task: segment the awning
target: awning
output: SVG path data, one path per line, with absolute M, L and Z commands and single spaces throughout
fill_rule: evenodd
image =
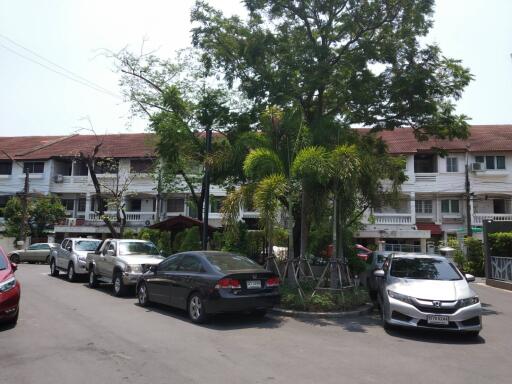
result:
M 149 228 L 162 230 L 169 231 L 179 231 L 196 226 L 201 228 L 204 222 L 187 216 L 179 215 L 178 216 L 167 218 L 167 219 L 149 226 Z M 208 232 L 211 233 L 218 229 L 210 225 L 208 227 Z
M 440 225 L 432 223 L 417 223 L 416 226 L 418 230 L 430 230 L 432 236 L 433 235 L 442 235 L 443 232 Z

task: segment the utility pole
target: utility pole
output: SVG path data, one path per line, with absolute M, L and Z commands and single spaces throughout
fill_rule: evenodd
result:
M 24 169 L 25 174 L 24 187 L 22 196 L 21 200 L 22 216 L 19 231 L 19 239 L 25 242 L 26 234 L 26 230 L 28 218 L 28 204 L 29 182 L 29 172 L 27 168 Z
M 471 197 L 470 192 L 469 167 L 468 158 L 469 160 L 468 151 L 467 149 L 466 151 L 465 174 L 465 184 L 466 206 L 466 213 L 467 221 L 466 219 L 467 229 L 467 236 L 472 236 L 472 231 L 471 210 L 471 205 L 470 201 Z
M 205 173 L 204 178 L 205 188 L 205 192 L 203 204 L 203 217 L 202 240 L 202 246 L 203 250 L 208 250 L 208 244 L 209 212 L 210 178 L 210 168 L 208 164 L 209 160 L 209 156 L 211 152 L 212 130 L 211 126 L 207 125 L 206 128 L 206 152 Z

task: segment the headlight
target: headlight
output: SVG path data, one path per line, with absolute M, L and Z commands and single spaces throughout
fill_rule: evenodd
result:
M 77 257 L 79 261 L 84 262 L 86 261 L 86 256 L 82 255 L 78 255 L 78 257 Z
M 126 272 L 131 273 L 142 273 L 142 266 L 140 265 L 127 265 L 126 268 Z
M 387 291 L 389 296 L 397 300 L 407 303 L 412 304 L 412 298 L 408 296 L 400 294 L 390 290 Z
M 0 292 L 6 292 L 14 288 L 16 284 L 16 278 L 13 276 L 5 281 L 0 283 Z
M 459 300 L 459 307 L 464 307 L 479 303 L 479 298 L 478 296 L 474 296 L 474 297 L 467 298 L 465 299 Z

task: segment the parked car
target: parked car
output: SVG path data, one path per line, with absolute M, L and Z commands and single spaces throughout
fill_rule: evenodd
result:
M 187 310 L 190 320 L 195 323 L 201 323 L 207 320 L 209 315 L 225 312 L 250 312 L 257 316 L 264 316 L 268 309 L 279 303 L 280 299 L 279 286 L 279 278 L 273 273 L 246 257 L 230 253 L 210 251 L 195 251 L 176 254 L 169 257 L 158 265 L 153 267 L 141 277 L 137 285 L 137 297 L 141 306 L 146 306 L 152 303 L 159 303 Z
M 378 289 L 378 279 L 373 273 L 375 270 L 382 269 L 385 261 L 393 252 L 383 251 L 373 251 L 369 256 L 367 260 L 369 264 L 367 269 L 368 273 L 366 283 L 369 295 L 372 301 L 376 301 L 377 297 Z
M 143 240 L 133 239 L 107 239 L 100 243 L 96 251 L 88 253 L 86 259 L 86 266 L 89 277 L 89 287 L 94 288 L 98 286 L 99 282 L 113 283 L 113 291 L 115 296 L 122 296 L 126 294 L 130 286 L 135 286 L 140 276 L 149 269 L 150 266 L 158 264 L 164 259 L 160 254 L 157 248 L 152 242 Z
M 50 260 L 50 255 L 52 250 L 60 245 L 56 243 L 35 243 L 25 248 L 20 250 L 16 250 L 9 253 L 9 257 L 12 262 L 17 264 L 24 261 L 32 263 L 35 262 L 43 262 L 48 264 Z
M 20 285 L 16 278 L 14 273 L 17 268 L 16 264 L 12 263 L 7 257 L 3 250 L 0 247 L 0 322 L 5 323 L 16 324 L 18 319 L 19 313 L 20 289 Z
M 467 283 L 475 280 L 474 276 L 468 274 L 464 275 L 457 269 L 455 265 L 443 257 L 421 254 L 390 255 L 385 262 L 383 268 L 375 271 L 375 276 L 379 278 L 378 301 L 384 327 L 392 325 L 414 328 L 425 328 L 463 332 L 476 337 L 482 328 L 482 309 L 479 298 Z
M 367 248 L 362 245 L 358 244 L 356 244 L 354 248 L 355 248 L 356 253 L 357 257 L 364 261 L 368 261 L 367 260 L 372 253 L 373 251 Z
M 81 275 L 87 275 L 86 262 L 87 253 L 96 250 L 101 241 L 96 239 L 78 238 L 65 238 L 60 246 L 53 249 L 50 256 L 50 270 L 52 276 L 58 276 L 60 271 L 65 271 L 69 281 L 74 281 Z

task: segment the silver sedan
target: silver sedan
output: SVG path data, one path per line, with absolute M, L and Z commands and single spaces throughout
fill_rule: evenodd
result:
M 464 275 L 449 261 L 443 257 L 420 254 L 391 255 L 384 264 L 383 269 L 376 270 L 374 274 L 378 279 L 378 300 L 383 324 L 386 328 L 391 325 L 413 328 L 423 328 L 464 332 L 472 336 L 477 336 L 482 328 L 482 308 L 478 297 L 467 283 L 476 279 L 471 275 Z

